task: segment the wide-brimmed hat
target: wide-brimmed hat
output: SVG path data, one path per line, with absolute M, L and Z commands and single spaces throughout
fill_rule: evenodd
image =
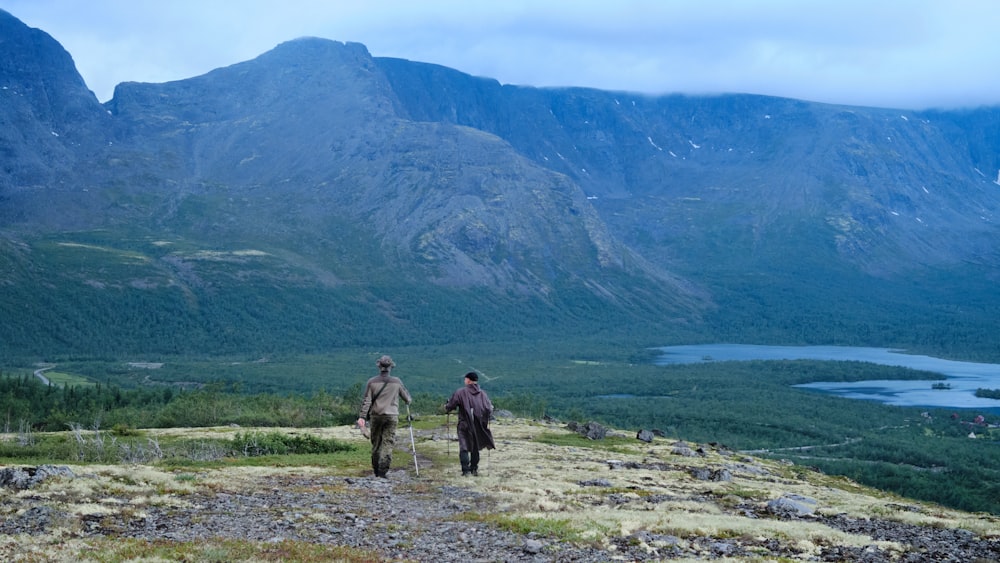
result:
M 396 365 L 390 356 L 386 355 L 382 355 L 376 362 L 377 367 L 383 370 L 390 369 Z

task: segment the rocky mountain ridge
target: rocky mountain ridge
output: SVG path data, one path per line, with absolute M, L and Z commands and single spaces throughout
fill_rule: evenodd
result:
M 199 306 L 248 289 L 247 279 L 278 289 L 297 287 L 289 308 L 348 309 L 366 324 L 412 318 L 413 292 L 430 292 L 421 301 L 482 309 L 483 318 L 501 318 L 503 310 L 524 312 L 493 333 L 571 322 L 610 327 L 666 322 L 675 328 L 701 327 L 706 317 L 738 334 L 763 311 L 791 302 L 768 337 L 788 341 L 816 331 L 815 319 L 842 314 L 844 301 L 859 301 L 853 315 L 893 317 L 878 343 L 901 337 L 893 327 L 948 322 L 961 307 L 991 310 L 999 306 L 983 284 L 996 278 L 1000 119 L 996 109 L 913 112 L 838 106 L 758 96 L 651 96 L 593 90 L 516 88 L 430 64 L 372 57 L 362 45 L 312 38 L 289 41 L 256 58 L 185 80 L 161 84 L 122 83 L 107 104 L 98 103 L 57 41 L 2 11 L 0 138 L 0 218 L 11 299 L 4 309 L 17 322 L 46 317 L 57 330 L 75 322 L 63 307 L 34 302 L 33 289 L 43 277 L 58 301 L 86 302 L 111 311 L 124 299 L 105 290 L 124 287 L 133 301 L 171 302 L 200 333 L 211 330 Z M 436 330 L 429 320 L 399 329 L 413 339 Z M 309 347 L 359 341 L 357 334 L 318 341 L 308 332 Z M 268 308 L 257 296 L 249 304 L 221 303 L 221 309 Z M 51 336 L 51 343 L 78 341 L 79 331 Z M 83 270 L 61 268 L 70 248 Z M 9 334 L 16 350 L 39 339 Z M 262 325 L 282 324 L 278 319 L 261 312 Z M 109 321 L 124 327 L 137 312 Z

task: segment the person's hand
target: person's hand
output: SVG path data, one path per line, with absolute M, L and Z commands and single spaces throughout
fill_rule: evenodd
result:
M 357 425 L 362 429 L 364 429 L 366 424 L 366 422 L 364 418 L 359 418 L 357 421 Z
M 407 420 L 412 422 L 414 419 L 413 415 L 412 414 L 408 414 L 407 416 Z

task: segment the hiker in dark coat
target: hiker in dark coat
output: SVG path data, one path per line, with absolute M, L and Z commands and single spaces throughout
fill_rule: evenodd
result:
M 370 439 L 372 446 L 371 461 L 375 476 L 386 478 L 391 463 L 399 412 L 397 399 L 401 398 L 409 405 L 413 399 L 399 378 L 390 375 L 390 370 L 396 365 L 389 356 L 383 356 L 375 363 L 380 371 L 379 375 L 371 378 L 367 381 L 357 423 L 364 433 L 366 423 L 370 418 Z
M 493 410 L 493 406 L 488 396 L 478 385 L 478 373 L 469 371 L 464 378 L 464 386 L 455 391 L 444 407 L 447 414 L 458 408 L 457 432 L 459 443 L 459 453 L 463 476 L 478 475 L 478 467 L 480 459 L 480 449 L 495 449 L 495 444 L 489 425 Z

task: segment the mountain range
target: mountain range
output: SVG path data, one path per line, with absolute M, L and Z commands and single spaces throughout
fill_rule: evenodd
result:
M 110 102 L 99 103 L 77 71 L 71 56 L 54 38 L 0 10 L 0 341 L 0 353 L 15 356 L 54 354 L 235 353 L 264 350 L 315 351 L 337 346 L 449 342 L 462 339 L 629 335 L 652 341 L 711 340 L 911 346 L 976 356 L 996 354 L 992 331 L 1000 302 L 992 287 L 1000 272 L 1000 108 L 918 111 L 842 106 L 755 95 L 655 96 L 588 89 L 517 87 L 432 64 L 371 56 L 362 44 L 315 38 L 292 39 L 253 59 L 174 83 L 119 83 Z

